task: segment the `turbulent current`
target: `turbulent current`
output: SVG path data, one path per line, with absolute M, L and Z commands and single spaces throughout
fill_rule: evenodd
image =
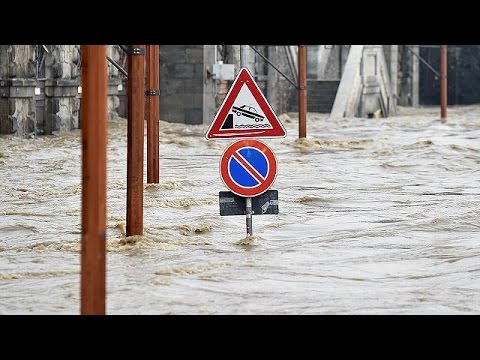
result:
M 329 119 L 328 115 L 308 113 L 307 139 L 298 139 L 298 116 L 292 112 L 279 117 L 287 130 L 287 138 L 262 139 L 277 156 L 278 174 L 272 188 L 279 192 L 279 215 L 253 215 L 253 236 L 246 236 L 245 216 L 220 216 L 218 192 L 227 190 L 219 175 L 219 164 L 222 153 L 232 140 L 205 140 L 206 127 L 160 122 L 160 183 L 144 185 L 144 236 L 125 237 L 127 133 L 126 120 L 109 121 L 107 186 L 107 314 L 479 314 L 480 307 L 480 106 L 450 107 L 447 122 L 439 122 L 439 108 L 400 108 L 398 116 L 382 119 Z M 0 314 L 78 314 L 80 310 L 81 158 L 81 131 L 27 139 L 0 136 Z

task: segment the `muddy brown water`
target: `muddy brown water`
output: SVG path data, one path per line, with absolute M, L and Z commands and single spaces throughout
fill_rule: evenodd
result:
M 321 114 L 308 114 L 307 139 L 299 140 L 296 113 L 280 116 L 288 132 L 287 138 L 262 140 L 275 152 L 278 163 L 278 175 L 272 188 L 279 191 L 279 215 L 253 216 L 253 237 L 246 237 L 245 216 L 219 217 L 218 192 L 227 190 L 220 178 L 218 168 L 221 154 L 232 141 L 207 141 L 204 136 L 208 126 L 189 126 L 160 122 L 160 185 L 144 185 L 144 237 L 125 238 L 126 187 L 126 120 L 109 121 L 107 212 L 107 314 L 479 314 L 480 307 L 480 105 L 449 108 L 447 123 L 439 122 L 439 108 L 400 108 L 398 116 L 385 119 L 331 119 Z M 26 140 L 0 135 L 0 314 L 78 314 L 80 308 L 81 132 L 75 132 Z

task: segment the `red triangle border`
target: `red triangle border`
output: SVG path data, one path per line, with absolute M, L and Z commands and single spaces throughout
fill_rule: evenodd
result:
M 250 73 L 247 68 L 242 68 L 235 79 L 206 134 L 207 140 L 220 139 L 266 138 L 285 137 L 287 132 L 269 104 Z M 220 130 L 227 117 L 244 83 L 246 84 L 252 95 L 270 123 L 273 129 L 238 129 Z

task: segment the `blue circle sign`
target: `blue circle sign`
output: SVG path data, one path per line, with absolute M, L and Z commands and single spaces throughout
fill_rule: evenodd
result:
M 277 169 L 275 156 L 268 146 L 257 140 L 241 140 L 231 145 L 225 150 L 220 163 L 220 174 L 223 182 L 232 192 L 238 195 L 246 197 L 251 197 L 259 195 L 268 190 L 274 181 L 276 176 Z
M 247 187 L 252 187 L 261 184 L 261 180 L 246 169 L 239 158 L 234 157 L 230 158 L 229 171 L 232 180 L 240 186 Z M 267 160 L 263 152 L 255 148 L 241 148 L 238 152 L 249 164 L 265 179 L 269 169 Z

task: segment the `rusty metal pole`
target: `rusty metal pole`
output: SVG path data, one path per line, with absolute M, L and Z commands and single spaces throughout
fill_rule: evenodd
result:
M 305 45 L 298 45 L 298 84 L 299 88 L 298 93 L 299 123 L 299 138 L 306 138 L 306 127 L 307 105 L 307 49 Z
M 145 79 L 144 62 L 145 49 L 144 45 L 131 45 L 128 49 L 128 97 L 127 158 L 127 199 L 126 222 L 126 236 L 139 235 L 143 235 L 143 168 L 144 158 L 143 154 L 144 146 L 144 116 L 145 98 L 144 94 L 145 88 L 144 83 Z
M 160 93 L 159 84 L 159 45 L 147 45 L 147 64 L 146 68 L 147 82 L 147 89 L 145 93 L 147 100 L 147 183 L 159 183 L 159 97 Z
M 105 315 L 106 279 L 106 179 L 107 167 L 106 163 L 107 145 L 107 68 L 106 45 L 81 45 L 82 74 L 81 120 L 82 136 L 82 214 L 81 223 L 82 227 L 81 248 L 81 315 Z
M 440 63 L 441 71 L 441 120 L 446 121 L 447 115 L 447 45 L 441 45 L 441 65 Z

